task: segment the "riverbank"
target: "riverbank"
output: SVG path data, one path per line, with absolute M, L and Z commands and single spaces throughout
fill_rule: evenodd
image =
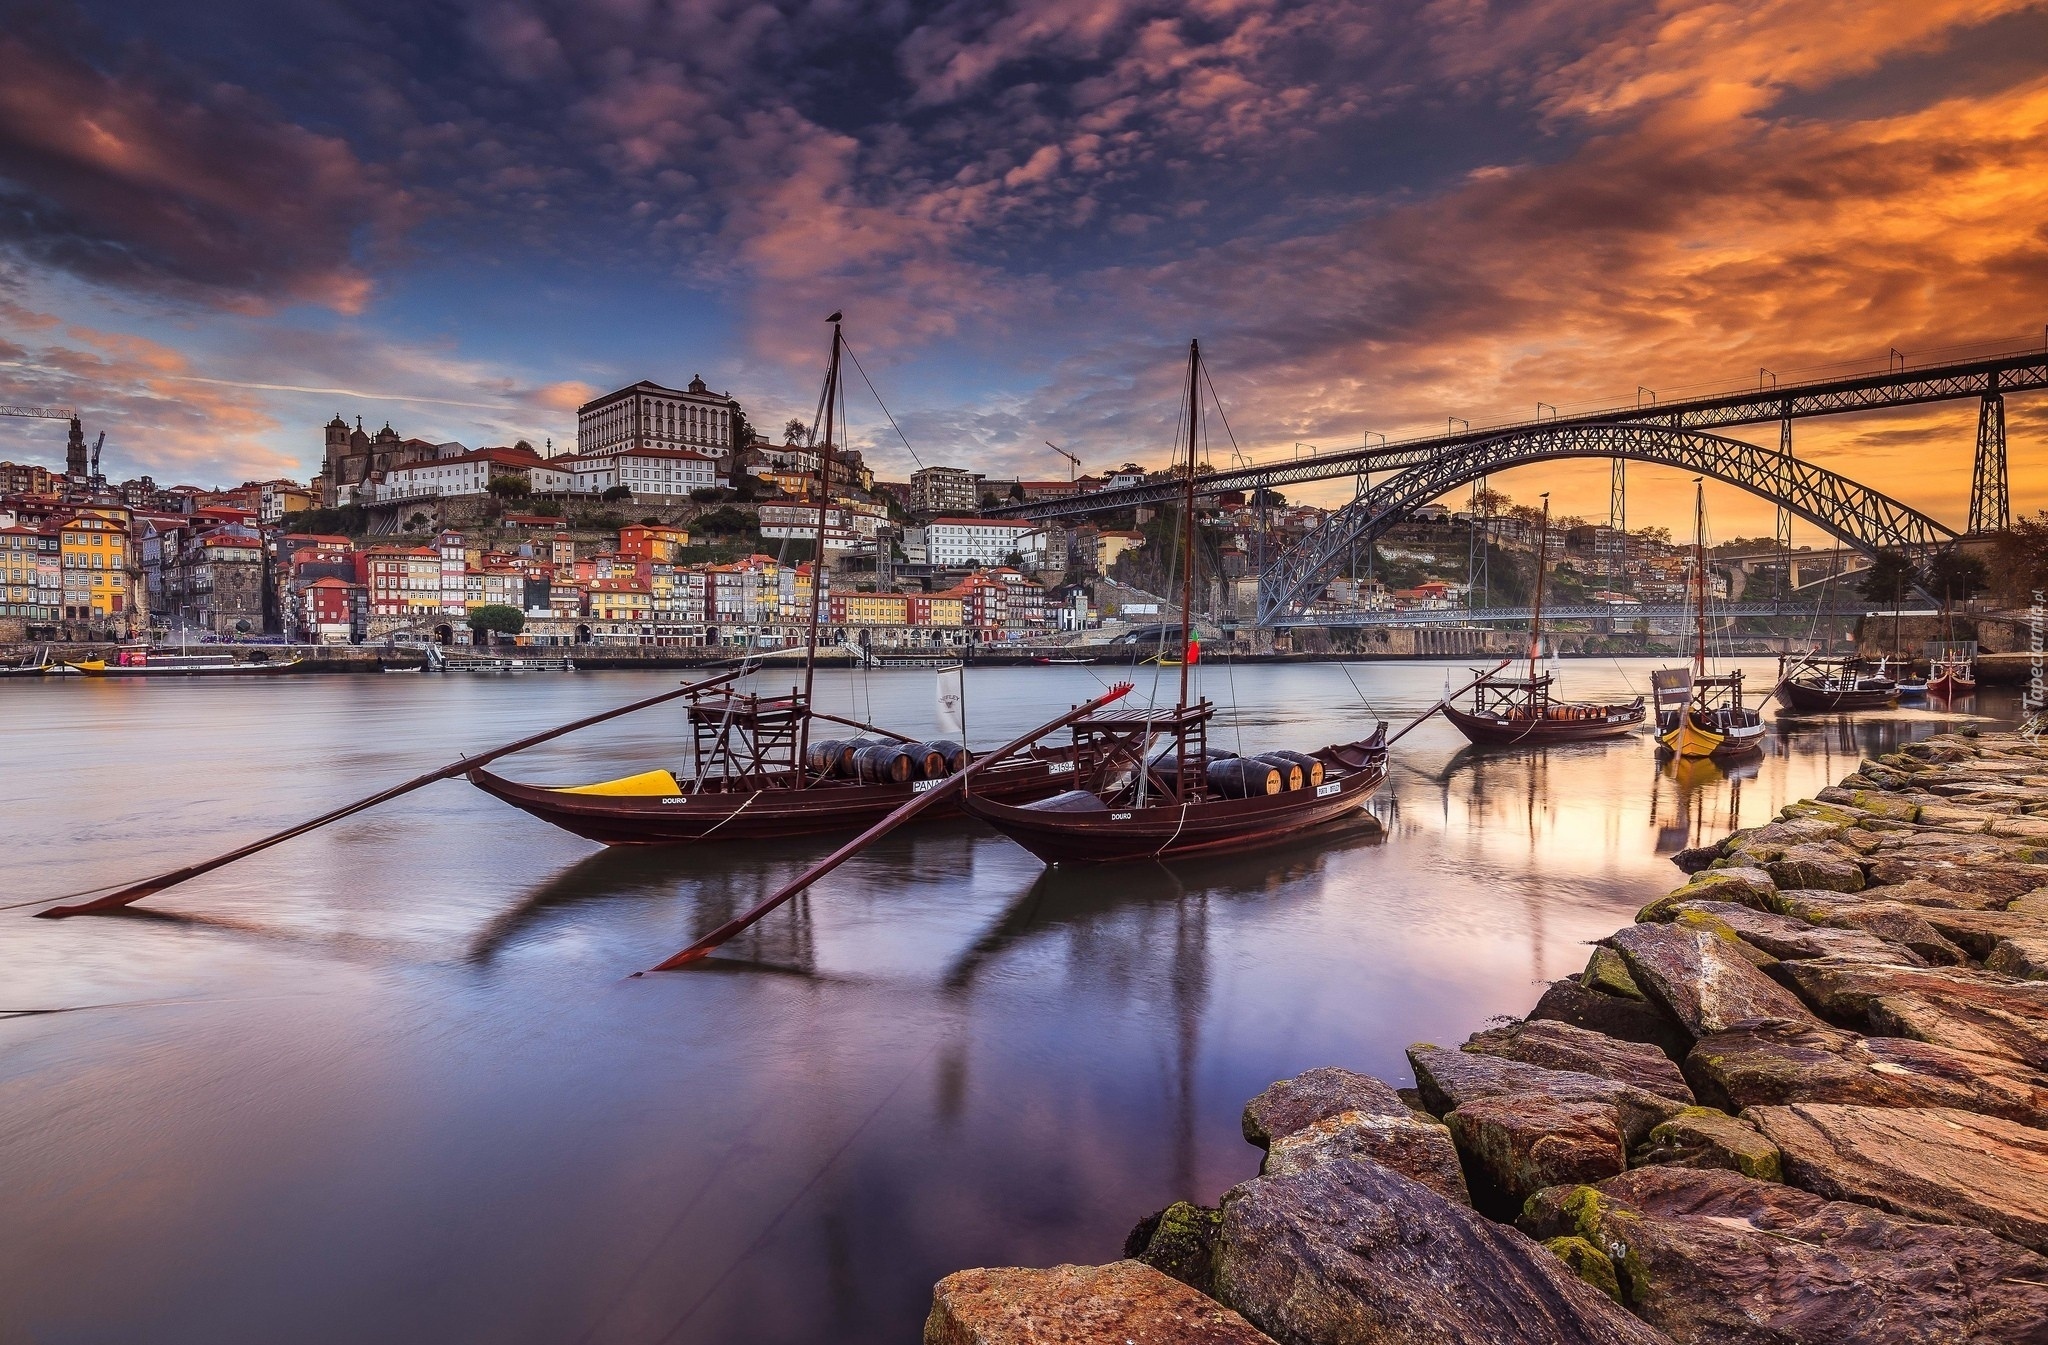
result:
M 1178 1203 L 1136 1226 L 1121 1261 L 1106 1266 L 962 1271 L 939 1282 L 925 1332 L 926 1345 L 1039 1341 L 1537 1342 L 2006 1342 L 2048 1339 L 2048 747 L 2014 734 L 1941 734 L 1881 756 L 1769 822 L 1674 857 L 1691 879 L 1643 906 L 1634 923 L 1597 942 L 1581 975 L 1552 983 L 1525 1017 L 1492 1022 L 1456 1048 L 1411 1046 L 1412 1089 L 1331 1065 L 1271 1085 L 1245 1107 L 1243 1135 L 1264 1154 L 1258 1175 L 1231 1188 L 1214 1209 Z

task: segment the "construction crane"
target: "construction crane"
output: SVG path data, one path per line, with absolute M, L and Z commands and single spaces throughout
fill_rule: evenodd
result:
M 105 435 L 101 432 L 98 443 L 91 449 L 89 462 L 80 419 L 75 408 L 63 406 L 0 405 L 0 416 L 63 420 L 70 424 L 66 448 L 66 475 L 76 483 L 89 483 L 95 490 L 100 486 L 99 461 Z
M 36 406 L 0 405 L 0 416 L 71 420 L 78 418 L 75 409 L 69 407 L 55 406 L 42 407 Z
M 101 455 L 105 438 L 105 432 L 101 430 L 91 450 L 90 461 L 90 480 L 95 490 L 100 488 L 105 484 L 101 471 Z
M 1079 469 L 1082 461 L 1075 455 L 1048 441 L 1044 441 L 1047 446 L 1070 462 L 1070 481 L 1077 479 Z

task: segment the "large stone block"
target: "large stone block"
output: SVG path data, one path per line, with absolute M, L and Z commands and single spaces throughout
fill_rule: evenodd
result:
M 939 1281 L 923 1335 L 924 1345 L 1273 1345 L 1272 1341 L 1232 1310 L 1140 1262 L 1128 1259 L 1105 1266 L 1060 1265 L 1049 1269 L 1001 1268 L 964 1270 Z

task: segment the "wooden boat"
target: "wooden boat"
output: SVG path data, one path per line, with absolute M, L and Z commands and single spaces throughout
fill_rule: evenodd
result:
M 609 845 L 671 844 L 745 840 L 866 828 L 968 766 L 972 760 L 958 743 L 919 743 L 898 733 L 815 711 L 813 700 L 822 570 L 812 583 L 802 687 L 778 696 L 739 694 L 722 687 L 688 695 L 694 769 L 681 776 L 664 768 L 571 787 L 516 782 L 480 768 L 466 773 L 471 783 L 495 797 L 579 836 Z M 1059 752 L 1043 752 L 990 765 L 976 778 L 989 796 L 1022 803 L 1055 793 L 1072 779 L 1073 764 Z M 842 338 L 839 314 L 833 314 L 833 345 L 825 383 L 821 473 L 829 480 L 839 403 Z M 813 728 L 820 720 L 846 725 L 873 736 L 857 743 L 813 741 Z M 820 501 L 816 556 L 823 558 L 830 497 Z M 942 814 L 958 806 L 950 799 L 925 815 Z M 855 747 L 877 749 L 856 760 Z
M 567 831 L 608 846 L 750 840 L 862 828 L 871 825 L 972 760 L 957 744 L 922 744 L 875 729 L 876 738 L 859 740 L 859 747 L 899 745 L 904 757 L 863 773 L 852 742 L 821 742 L 798 757 L 798 745 L 814 715 L 804 694 L 793 689 L 788 695 L 768 697 L 720 692 L 691 697 L 688 715 L 695 737 L 697 772 L 682 777 L 664 768 L 574 787 L 519 783 L 478 768 L 467 779 L 487 793 Z M 991 765 L 976 781 L 990 796 L 1023 803 L 1056 793 L 1073 779 L 1075 765 L 1066 753 L 1044 752 Z M 909 748 L 951 747 L 940 770 L 922 768 Z M 934 814 L 958 813 L 957 805 L 941 805 Z
M 38 649 L 33 659 L 24 658 L 21 662 L 0 668 L 0 678 L 34 678 L 77 675 L 78 670 L 65 662 L 51 658 L 49 648 L 45 646 Z
M 1743 704 L 1743 674 L 1738 670 L 1718 676 L 1708 674 L 1706 618 L 1707 572 L 1704 542 L 1704 483 L 1696 477 L 1696 529 L 1693 573 L 1695 630 L 1695 654 L 1691 668 L 1657 670 L 1651 675 L 1656 707 L 1656 731 L 1661 751 L 1682 758 L 1733 758 L 1753 754 L 1762 750 L 1765 728 L 1761 715 Z
M 1945 699 L 1974 694 L 1976 687 L 1974 668 L 1977 642 L 1947 640 L 1928 643 L 1927 652 L 1930 667 L 1927 688 L 1929 695 Z
M 1891 678 L 1867 669 L 1857 658 L 1822 658 L 1810 655 L 1793 658 L 1781 654 L 1779 678 L 1773 693 L 1785 708 L 1800 713 L 1827 713 L 1889 708 L 1898 700 L 1898 684 Z
M 1548 537 L 1549 495 L 1545 492 L 1531 614 L 1528 671 L 1524 677 L 1487 676 L 1472 688 L 1473 700 L 1467 709 L 1445 704 L 1444 714 L 1472 743 L 1491 746 L 1532 746 L 1603 739 L 1625 735 L 1644 723 L 1647 715 L 1643 698 L 1617 703 L 1566 702 L 1552 697 L 1553 677 L 1540 672 L 1542 591 Z
M 1384 723 L 1368 739 L 1301 754 L 1320 768 L 1320 784 L 1305 770 L 1299 787 L 1287 788 L 1287 777 L 1261 759 L 1206 751 L 1206 727 L 1215 707 L 1204 700 L 1196 705 L 1152 713 L 1130 710 L 1096 714 L 1072 724 L 1074 788 L 1035 803 L 1017 804 L 994 798 L 982 776 L 960 802 L 967 813 L 986 822 L 1048 864 L 1095 864 L 1244 851 L 1277 843 L 1351 815 L 1385 782 L 1389 754 Z M 1228 783 L 1232 768 L 1279 784 L 1271 790 Z M 1148 753 L 1143 749 L 1161 732 L 1173 741 L 1167 749 Z
M 1644 699 L 1609 704 L 1559 701 L 1551 697 L 1552 677 L 1547 674 L 1517 678 L 1490 677 L 1473 688 L 1473 700 L 1468 708 L 1445 704 L 1443 713 L 1472 743 L 1491 746 L 1534 746 L 1611 738 L 1627 734 L 1645 723 L 1647 716 Z
M 1188 667 L 1200 658 L 1193 637 L 1194 488 L 1202 380 L 1199 344 L 1190 342 L 1187 379 L 1186 471 L 1182 510 L 1180 648 L 1154 657 L 1181 666 L 1177 704 L 1170 710 L 1101 710 L 1071 722 L 1073 787 L 1048 799 L 1020 805 L 995 798 L 979 779 L 962 795 L 961 806 L 1049 864 L 1095 864 L 1238 852 L 1271 845 L 1354 814 L 1386 778 L 1388 753 L 1385 723 L 1366 739 L 1306 753 L 1271 753 L 1246 758 L 1209 748 L 1207 730 L 1215 708 L 1206 700 L 1189 704 Z

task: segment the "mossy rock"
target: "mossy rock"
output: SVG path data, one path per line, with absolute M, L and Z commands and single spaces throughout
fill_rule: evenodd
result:
M 1919 818 L 1920 806 L 1908 800 L 1870 791 L 1862 791 L 1854 794 L 1854 806 L 1876 817 L 1895 821 L 1914 822 Z
M 1201 1292 L 1214 1295 L 1214 1253 L 1221 1217 L 1218 1210 L 1181 1201 L 1140 1222 L 1126 1239 L 1125 1257 L 1135 1259 Z
M 1760 910 L 1769 910 L 1777 886 L 1766 871 L 1752 866 L 1734 866 L 1725 868 L 1711 868 L 1695 876 L 1691 881 L 1643 907 L 1636 916 L 1637 923 L 1661 923 L 1673 919 L 1677 906 L 1691 901 L 1724 901 L 1735 902 Z
M 1583 1237 L 1574 1235 L 1551 1238 L 1543 1245 L 1561 1260 L 1583 1281 L 1618 1302 L 1622 1301 L 1622 1293 L 1613 1262 L 1607 1254 Z
M 1644 996 L 1627 969 L 1625 962 L 1614 949 L 1604 946 L 1596 946 L 1580 979 L 1582 988 L 1623 998 L 1641 1001 Z
M 1861 822 L 1864 816 L 1860 811 L 1851 811 L 1846 807 L 1834 804 L 1807 800 L 1788 805 L 1778 814 L 1782 820 L 1792 820 L 1796 818 L 1810 818 L 1845 825 L 1855 825 Z
M 1631 1158 L 1631 1166 L 1664 1165 L 1732 1170 L 1757 1180 L 1782 1182 L 1784 1178 L 1781 1152 L 1754 1126 L 1715 1108 L 1688 1107 L 1677 1115 L 1653 1128 L 1647 1140 Z

